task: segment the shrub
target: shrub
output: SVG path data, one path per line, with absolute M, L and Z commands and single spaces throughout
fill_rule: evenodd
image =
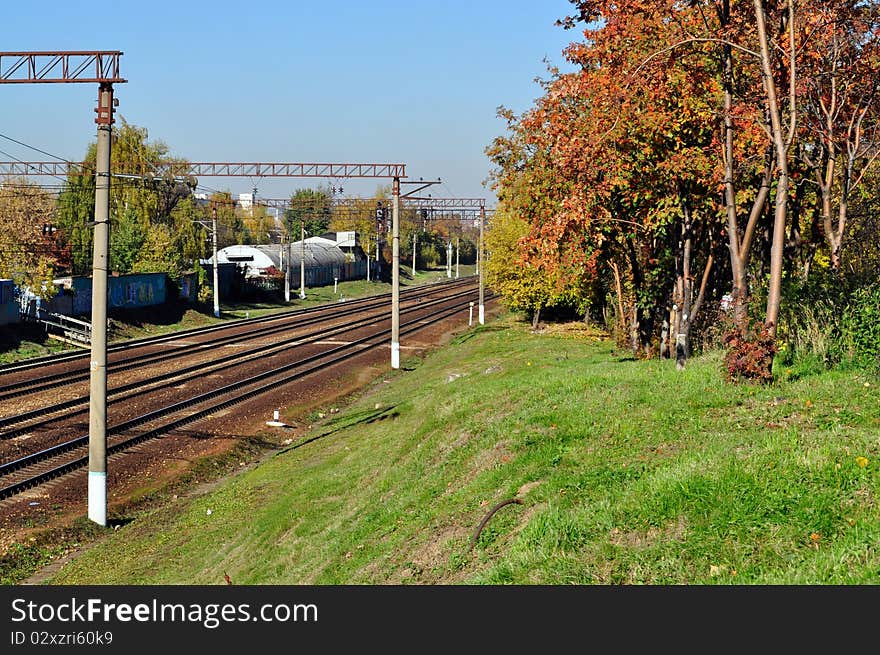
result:
M 839 332 L 833 347 L 836 357 L 839 361 L 859 366 L 880 367 L 880 283 L 876 283 L 858 289 L 850 296 L 849 301 L 844 308 L 839 321 Z
M 762 325 L 756 329 L 752 328 L 744 334 L 736 330 L 729 331 L 725 336 L 724 340 L 727 347 L 725 358 L 726 376 L 729 381 L 736 382 L 750 382 L 767 383 L 772 381 L 772 365 L 774 356 L 777 350 L 775 338 L 771 334 L 766 326 Z

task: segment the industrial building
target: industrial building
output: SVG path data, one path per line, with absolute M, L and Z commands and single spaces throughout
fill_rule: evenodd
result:
M 217 250 L 217 258 L 220 265 L 232 263 L 244 269 L 245 280 L 263 279 L 271 276 L 273 272 L 281 273 L 289 267 L 291 278 L 295 279 L 300 275 L 301 261 L 305 263 L 304 269 L 306 286 L 319 286 L 333 283 L 334 279 L 340 281 L 366 277 L 366 258 L 358 243 L 354 232 L 333 232 L 286 244 L 252 245 L 233 245 Z M 208 268 L 213 264 L 213 258 L 202 261 Z

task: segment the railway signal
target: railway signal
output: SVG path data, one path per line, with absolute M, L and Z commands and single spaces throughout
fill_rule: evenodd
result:
M 422 214 L 423 221 L 427 219 L 428 213 L 441 210 L 461 212 L 463 215 L 476 211 L 478 215 L 479 231 L 476 266 L 479 279 L 479 290 L 478 319 L 481 326 L 485 321 L 484 288 L 484 232 L 487 210 L 485 206 L 485 200 L 481 198 L 434 198 L 429 197 L 414 197 L 408 198 L 409 205 L 419 208 Z M 450 264 L 447 264 L 447 270 L 449 276 Z
M 391 365 L 393 369 L 400 369 L 399 314 L 399 261 L 400 257 L 399 238 L 400 210 L 402 202 L 410 206 L 418 207 L 423 200 L 412 197 L 412 195 L 432 185 L 441 183 L 441 179 L 426 181 L 422 179 L 402 181 L 399 176 L 394 176 L 392 182 L 391 217 L 392 259 L 392 324 L 391 347 Z M 415 189 L 405 194 L 400 193 L 402 184 L 419 185 Z M 387 209 L 384 204 L 376 208 L 378 220 L 380 209 Z

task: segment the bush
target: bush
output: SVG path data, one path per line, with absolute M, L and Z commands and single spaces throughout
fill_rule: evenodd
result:
M 880 368 L 880 281 L 873 284 L 856 290 L 850 297 L 839 319 L 839 332 L 832 348 L 838 361 L 854 365 Z
M 757 328 L 749 330 L 745 335 L 736 330 L 732 330 L 726 334 L 724 340 L 727 347 L 725 358 L 726 376 L 729 381 L 736 382 L 749 382 L 768 383 L 772 381 L 772 367 L 774 355 L 777 351 L 776 342 L 766 326 L 762 325 Z

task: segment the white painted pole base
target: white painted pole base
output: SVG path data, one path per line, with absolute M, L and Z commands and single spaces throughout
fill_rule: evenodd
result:
M 481 304 L 479 305 L 478 318 L 479 322 L 481 325 L 485 323 L 485 315 L 484 306 L 485 305 Z
M 474 303 L 470 301 L 469 307 L 469 311 L 468 326 L 471 326 L 473 322 L 473 311 Z
M 88 518 L 93 521 L 103 526 L 107 526 L 106 483 L 106 472 L 94 472 L 90 471 L 88 477 Z
M 391 367 L 394 369 L 400 369 L 400 346 L 399 342 L 391 342 Z

